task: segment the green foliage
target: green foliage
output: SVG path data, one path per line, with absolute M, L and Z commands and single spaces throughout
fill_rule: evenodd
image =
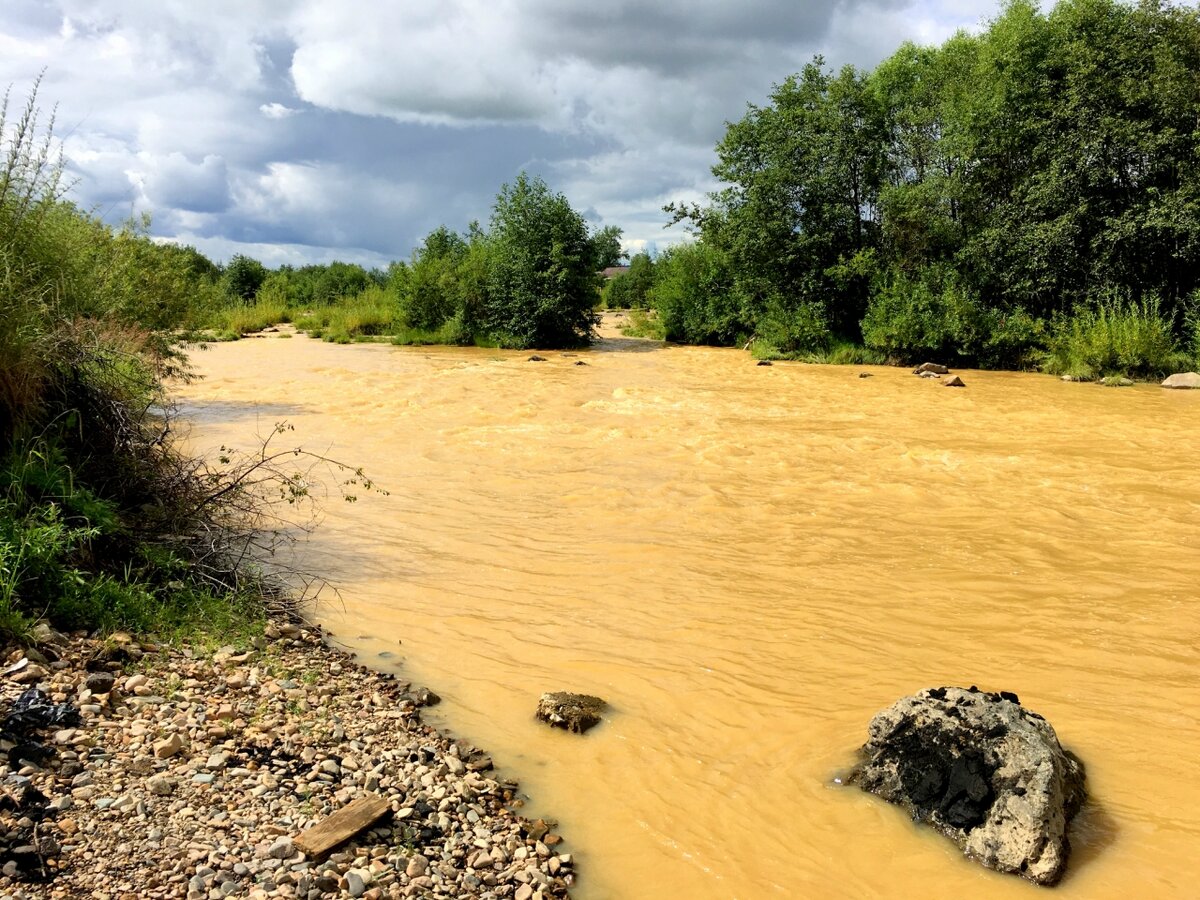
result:
M 705 241 L 676 245 L 662 255 L 656 264 L 654 284 L 649 293 L 650 303 L 657 312 L 667 340 L 699 344 L 730 345 L 744 340 L 751 330 L 744 314 L 741 296 L 735 286 L 733 273 L 727 253 Z
M 1114 291 L 1094 305 L 1077 308 L 1070 316 L 1062 316 L 1054 321 L 1045 355 L 1046 371 L 1089 380 L 1109 375 L 1156 377 L 1187 367 L 1195 361 L 1187 351 L 1181 351 L 1174 335 L 1172 319 L 1163 313 L 1156 298 L 1138 302 L 1120 298 Z
M 630 314 L 628 325 L 622 329 L 622 334 L 629 337 L 657 340 L 666 340 L 665 328 L 661 320 L 655 312 L 641 309 L 633 309 Z
M 761 358 L 796 358 L 820 353 L 832 345 L 833 340 L 828 321 L 818 305 L 810 303 L 790 304 L 778 297 L 772 297 L 759 319 L 757 332 L 756 353 Z
M 261 291 L 257 300 L 253 305 L 229 307 L 218 311 L 211 320 L 211 325 L 219 334 L 228 335 L 234 338 L 261 331 L 269 326 L 291 321 L 291 314 L 285 303 L 280 300 L 274 291 Z
M 1133 301 L 1156 301 L 1175 341 L 1187 344 L 1195 330 L 1188 304 L 1200 281 L 1200 10 L 1158 1 L 1064 0 L 1044 14 L 1033 0 L 1011 0 L 981 34 L 960 33 L 936 48 L 905 44 L 872 72 L 827 69 L 820 57 L 775 88 L 766 107 L 751 106 L 718 143 L 715 173 L 725 184 L 707 208 L 670 206 L 668 210 L 698 227 L 706 243 L 725 251 L 743 325 L 766 346 L 801 346 L 812 318 L 823 317 L 834 341 L 859 339 L 897 359 L 933 354 L 988 365 L 1026 366 L 1041 354 L 1053 330 L 1059 348 L 1087 341 L 1061 337 L 1075 318 L 1082 333 L 1099 333 L 1093 297 L 1108 288 Z M 711 298 L 697 294 L 695 313 L 672 312 L 674 319 L 700 319 Z M 1149 338 L 1132 342 L 1153 354 L 1161 344 Z M 1161 365 L 1161 356 L 1143 359 L 1143 370 Z
M 984 337 L 985 312 L 980 304 L 968 295 L 951 272 L 943 269 L 930 269 L 915 279 L 896 272 L 880 286 L 872 298 L 862 326 L 865 345 L 903 363 L 930 359 L 951 361 L 974 360 Z
M 295 318 L 296 327 L 314 337 L 319 337 L 327 341 L 343 344 L 361 340 L 368 340 L 395 334 L 401 326 L 401 310 L 393 295 L 384 288 L 372 285 L 357 296 L 338 303 L 315 308 Z
M 594 257 L 593 264 L 597 270 L 601 270 L 620 265 L 622 261 L 628 258 L 628 254 L 621 248 L 622 229 L 616 226 L 609 225 L 602 228 L 592 236 L 591 240 Z
M 649 293 L 654 281 L 654 262 L 647 253 L 639 253 L 631 259 L 629 271 L 607 281 L 602 290 L 603 304 L 610 309 L 643 309 L 649 306 Z
M 248 304 L 254 302 L 260 288 L 267 277 L 267 271 L 261 262 L 241 254 L 235 254 L 225 268 L 221 281 L 222 288 L 227 297 L 234 301 Z
M 481 312 L 484 329 L 509 347 L 573 347 L 588 342 L 596 320 L 593 309 L 598 298 L 597 249 L 582 217 L 572 209 L 564 195 L 552 192 L 545 182 L 522 173 L 512 185 L 504 185 L 497 197 L 491 221 L 487 291 Z

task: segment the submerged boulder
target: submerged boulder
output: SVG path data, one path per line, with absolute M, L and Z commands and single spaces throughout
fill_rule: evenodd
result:
M 1171 375 L 1162 382 L 1161 386 L 1165 388 L 1176 389 L 1200 389 L 1200 373 L 1192 372 L 1180 373 Z
M 946 687 L 929 689 L 903 699 L 876 715 L 869 725 L 869 740 L 862 750 L 864 758 L 851 777 L 862 789 L 904 807 L 917 822 L 927 823 L 956 843 L 966 855 L 999 872 L 1017 874 L 1042 885 L 1053 885 L 1063 876 L 1069 853 L 1068 826 L 1086 797 L 1083 763 L 1062 748 L 1052 727 L 1039 715 L 1023 708 L 1015 694 Z
M 605 701 L 594 696 L 562 692 L 544 693 L 540 698 L 537 710 L 537 718 L 548 723 L 552 726 L 566 729 L 573 732 L 582 734 L 601 721 L 600 713 L 608 707 Z

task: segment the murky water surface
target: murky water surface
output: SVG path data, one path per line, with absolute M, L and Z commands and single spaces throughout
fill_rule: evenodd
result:
M 898 809 L 829 782 L 862 742 L 870 716 L 899 697 L 929 685 L 958 684 L 1017 691 L 1087 763 L 1093 802 L 1074 826 L 1072 867 L 1057 898 L 1197 897 L 1200 888 L 1200 465 L 1200 393 L 1069 385 L 1045 376 L 965 372 L 966 390 L 947 389 L 899 370 L 780 365 L 758 368 L 744 353 L 609 340 L 586 352 L 527 363 L 527 354 L 468 349 L 333 346 L 302 338 L 245 340 L 193 355 L 203 380 L 179 390 L 199 447 L 245 446 L 284 418 L 296 427 L 287 440 L 361 464 L 391 493 L 326 503 L 325 521 L 304 549 L 307 566 L 330 576 L 342 593 L 319 617 L 369 662 L 394 651 L 406 677 L 432 686 L 446 699 L 435 715 L 484 748 L 533 795 L 532 811 L 558 816 L 583 873 L 579 898 L 945 897 L 1033 898 L 1040 890 L 965 862 L 947 841 L 912 826 Z M 549 730 L 531 715 L 540 692 L 561 689 L 600 694 L 614 706 L 609 720 L 583 738 Z

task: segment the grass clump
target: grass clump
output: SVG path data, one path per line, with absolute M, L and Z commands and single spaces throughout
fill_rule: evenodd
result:
M 1137 302 L 1110 295 L 1091 306 L 1080 308 L 1052 323 L 1043 362 L 1046 372 L 1090 381 L 1111 375 L 1122 375 L 1133 378 L 1155 378 L 1195 365 L 1196 357 L 1180 347 L 1174 332 L 1174 322 L 1162 311 L 1158 299 L 1152 298 Z
M 629 323 L 621 329 L 623 335 L 636 338 L 646 338 L 654 340 L 666 340 L 666 328 L 656 312 L 642 309 L 632 309 L 629 313 Z
M 226 308 L 217 312 L 212 325 L 218 335 L 232 335 L 235 339 L 245 335 L 261 331 L 271 326 L 291 321 L 291 312 L 283 301 L 259 298 L 254 304 Z

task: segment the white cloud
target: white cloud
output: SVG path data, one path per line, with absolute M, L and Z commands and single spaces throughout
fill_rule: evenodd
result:
M 272 103 L 260 105 L 259 110 L 266 118 L 277 120 L 286 119 L 299 113 L 299 109 L 290 108 L 278 102 L 272 102 Z
M 271 261 L 270 246 L 287 247 L 284 256 L 405 256 L 425 231 L 441 222 L 460 229 L 471 216 L 485 218 L 495 190 L 524 166 L 541 173 L 577 207 L 625 228 L 631 247 L 674 240 L 659 209 L 665 201 L 700 199 L 712 186 L 713 146 L 724 126 L 819 51 L 833 64 L 872 65 L 906 38 L 935 42 L 996 12 L 993 0 L 745 0 L 737 5 L 724 0 L 616 0 L 588 6 L 551 0 L 444 0 L 438 3 L 364 0 L 7 0 L 0 28 L 0 84 L 14 83 L 17 99 L 45 67 L 41 103 L 59 105 L 58 123 L 82 204 L 119 219 L 135 210 L 154 209 L 157 233 L 190 236 L 223 259 L 240 243 Z

